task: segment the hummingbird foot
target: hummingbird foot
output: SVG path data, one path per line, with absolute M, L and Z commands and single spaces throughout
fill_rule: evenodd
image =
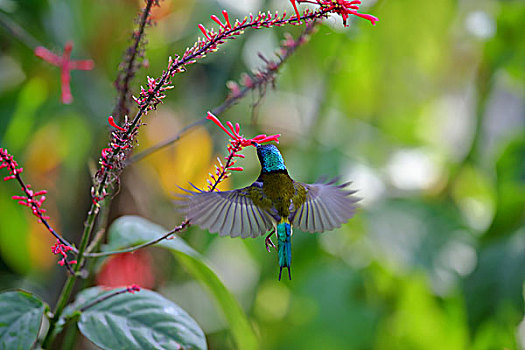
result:
M 271 237 L 267 237 L 265 240 L 266 251 L 271 252 L 271 249 L 272 247 L 276 249 L 277 251 L 277 248 L 270 238 Z
M 271 237 L 274 234 L 275 230 L 272 230 L 272 232 L 266 236 L 265 241 L 266 250 L 269 252 L 271 252 L 271 247 L 272 247 L 277 250 L 277 249 L 276 245 L 272 242 Z

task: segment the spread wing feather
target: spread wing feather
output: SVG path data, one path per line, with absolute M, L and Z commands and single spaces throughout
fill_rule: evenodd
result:
M 206 192 L 196 188 L 197 191 L 184 190 L 187 194 L 180 195 L 180 199 L 176 201 L 179 211 L 185 215 L 193 223 L 213 233 L 218 233 L 222 236 L 229 235 L 232 237 L 256 237 L 265 233 L 273 228 L 273 223 L 272 218 L 267 211 L 256 206 L 250 198 L 248 194 L 255 192 L 260 191 L 259 195 L 263 197 L 262 188 L 254 184 L 244 188 L 230 191 L 218 192 Z
M 306 191 L 305 202 L 296 209 L 292 208 L 290 219 L 294 226 L 305 232 L 320 232 L 332 230 L 339 227 L 353 216 L 356 208 L 357 197 L 351 196 L 357 191 L 352 191 L 345 189 L 349 184 L 336 185 L 337 178 L 325 183 L 306 184 L 298 182 L 294 182 L 294 186 L 302 186 Z

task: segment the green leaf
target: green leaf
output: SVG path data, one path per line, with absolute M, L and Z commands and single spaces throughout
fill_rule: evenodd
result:
M 242 349 L 254 349 L 258 348 L 258 340 L 244 312 L 234 297 L 226 288 L 211 268 L 207 265 L 202 256 L 178 236 L 174 236 L 173 239 L 162 241 L 156 245 L 170 250 L 182 265 L 197 279 L 206 286 L 217 302 L 223 313 L 230 327 L 237 348 Z M 145 219 L 135 216 L 123 216 L 114 221 L 109 230 L 108 239 L 108 244 L 102 249 L 106 251 L 125 248 L 146 242 L 159 237 L 166 233 L 168 230 Z
M 507 236 L 524 225 L 525 219 L 525 212 L 523 209 L 525 206 L 525 164 L 523 160 L 525 156 L 525 134 L 521 133 L 511 140 L 507 144 L 496 164 L 497 180 L 496 188 L 497 194 L 496 212 L 492 223 L 488 230 L 482 239 L 486 241 L 499 237 Z
M 161 349 L 207 349 L 206 340 L 204 333 L 193 319 L 179 306 L 155 292 L 144 289 L 133 294 L 125 293 L 113 296 L 89 307 L 81 313 L 78 325 L 80 332 L 96 345 L 104 349 L 144 349 L 148 348 Z M 94 287 L 83 291 L 79 294 L 74 304 L 76 309 L 93 302 L 98 298 L 111 293 L 99 287 Z
M 27 292 L 21 291 L 11 291 L 11 292 L 0 293 L 0 349 L 31 349 L 36 341 L 45 309 L 45 304 L 39 299 Z

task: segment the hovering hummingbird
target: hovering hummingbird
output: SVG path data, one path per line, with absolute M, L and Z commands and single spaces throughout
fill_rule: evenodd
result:
M 280 269 L 279 280 L 281 279 L 282 269 L 286 267 L 291 281 L 291 246 L 292 228 L 296 227 L 302 231 L 311 232 L 322 232 L 339 227 L 353 216 L 358 198 L 350 196 L 357 191 L 346 190 L 348 183 L 336 185 L 336 179 L 323 183 L 307 184 L 295 181 L 289 175 L 282 156 L 277 147 L 272 144 L 259 145 L 253 141 L 261 166 L 261 171 L 257 180 L 249 186 L 240 189 L 218 192 L 209 192 L 198 189 L 194 191 L 184 190 L 188 193 L 178 203 L 180 210 L 192 223 L 219 235 L 245 238 L 250 236 L 254 238 L 272 230 L 266 237 L 265 244 L 268 251 L 272 247 L 277 249 Z M 271 237 L 276 231 L 277 237 L 277 248 L 271 240 Z

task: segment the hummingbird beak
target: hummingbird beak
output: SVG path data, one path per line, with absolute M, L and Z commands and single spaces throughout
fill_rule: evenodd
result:
M 255 147 L 259 146 L 258 145 L 255 141 L 251 141 L 251 145 L 253 145 Z

